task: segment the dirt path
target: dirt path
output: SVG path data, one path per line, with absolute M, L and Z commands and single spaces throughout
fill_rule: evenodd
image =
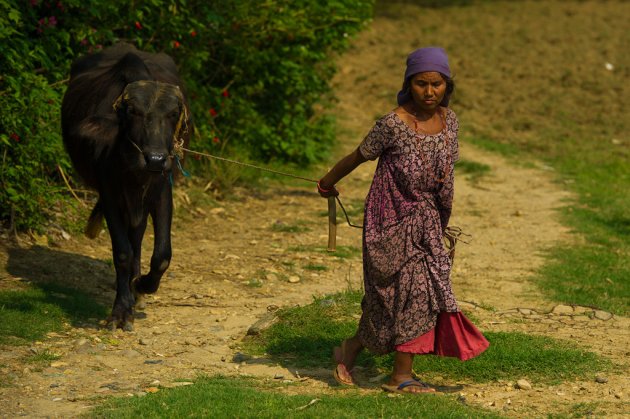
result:
M 180 209 L 174 225 L 174 260 L 157 295 L 147 299 L 146 318 L 137 320 L 134 333 L 108 332 L 98 328 L 98 319 L 50 336 L 30 347 L 3 347 L 0 356 L 0 373 L 8 376 L 12 385 L 0 388 L 0 417 L 67 417 L 79 415 L 107 396 L 141 395 L 161 387 L 184 385 L 176 380 L 194 379 L 199 374 L 251 375 L 270 380 L 278 373 L 291 378 L 295 373 L 264 359 L 238 363 L 238 344 L 252 324 L 275 308 L 309 303 L 313 297 L 361 285 L 361 255 L 341 258 L 317 251 L 327 244 L 326 201 L 318 198 L 311 187 L 277 185 L 264 192 L 235 191 L 235 200 L 225 201 L 221 207 L 204 207 L 179 189 L 176 202 Z M 607 384 L 598 384 L 592 379 L 549 387 L 535 384 L 531 391 L 518 391 L 505 382 L 466 386 L 467 401 L 515 417 L 545 416 L 549 412 L 568 411 L 576 403 L 600 403 L 597 412 L 622 417 L 629 391 L 627 361 L 630 324 L 627 319 L 580 307 L 567 307 L 545 302 L 528 279 L 544 260 L 541 251 L 569 238 L 568 230 L 559 224 L 556 210 L 570 196 L 556 185 L 550 171 L 512 166 L 503 159 L 462 144 L 461 158 L 489 165 L 492 173 L 476 182 L 458 176 L 453 221 L 474 237 L 470 245 L 459 246 L 453 276 L 456 293 L 466 310 L 474 310 L 483 331 L 521 331 L 575 340 L 581 345 L 624 365 L 619 374 L 609 374 Z M 94 242 L 77 236 L 67 240 L 57 238 L 55 247 L 0 248 L 0 278 L 5 285 L 54 278 L 97 295 L 108 307 L 113 299 L 113 275 L 106 261 L 111 259 L 108 238 L 103 234 Z M 399 68 L 386 69 L 382 63 L 391 58 L 376 54 L 375 44 L 389 41 L 375 36 L 389 23 L 376 21 L 343 57 L 335 88 L 339 98 L 340 134 L 345 151 L 355 146 L 370 126 L 375 116 L 389 110 L 382 92 L 396 92 Z M 346 203 L 360 202 L 366 195 L 375 165 L 369 162 L 339 185 Z M 307 379 L 295 391 L 314 393 L 336 391 L 328 370 L 299 371 Z M 337 245 L 361 249 L 361 231 L 340 225 Z M 47 350 L 61 357 L 39 371 L 24 361 L 29 355 Z M 366 383 L 366 391 L 378 391 L 375 384 Z M 314 265 L 327 266 L 328 271 L 311 270 Z M 305 231 L 282 232 L 293 228 Z

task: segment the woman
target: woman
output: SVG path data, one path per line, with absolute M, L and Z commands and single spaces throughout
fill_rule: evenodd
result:
M 395 352 L 394 367 L 388 383 L 383 385 L 384 390 L 402 393 L 424 393 L 436 391 L 413 376 L 412 367 L 414 355 L 431 354 L 457 357 L 464 360 L 477 356 L 489 346 L 488 342 L 459 310 L 451 288 L 450 273 L 452 262 L 441 240 L 450 218 L 453 198 L 453 166 L 458 157 L 458 123 L 455 113 L 447 107 L 454 87 L 446 53 L 442 48 L 430 47 L 416 50 L 408 56 L 403 86 L 397 97 L 398 107 L 378 120 L 357 149 L 338 162 L 318 183 L 318 191 L 322 197 L 337 196 L 334 184 L 367 160 L 380 159 L 366 200 L 363 236 L 364 284 L 365 294 L 362 303 L 362 315 L 356 335 L 345 340 L 333 351 L 337 364 L 333 374 L 338 382 L 349 385 L 354 384 L 351 373 L 356 357 L 364 347 L 376 354 Z

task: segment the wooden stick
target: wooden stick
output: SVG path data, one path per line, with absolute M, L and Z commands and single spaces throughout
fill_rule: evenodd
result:
M 336 201 L 334 196 L 330 196 L 332 197 L 328 197 L 328 211 L 329 225 L 328 248 L 329 252 L 336 252 Z

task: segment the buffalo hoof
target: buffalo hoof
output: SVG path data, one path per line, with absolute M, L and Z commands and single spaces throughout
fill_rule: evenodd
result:
M 146 308 L 146 299 L 145 294 L 136 294 L 135 297 L 136 304 L 135 304 L 134 308 L 138 310 L 145 310 Z
M 127 310 L 115 308 L 112 312 L 111 316 L 108 318 L 106 327 L 112 331 L 114 331 L 119 328 L 125 331 L 133 331 L 133 324 L 134 320 L 133 313 L 132 309 Z
M 145 294 L 139 291 L 138 290 L 138 284 L 140 280 L 140 278 L 134 278 L 131 282 L 131 289 L 133 293 L 134 297 L 135 303 L 134 309 L 139 310 L 143 310 L 147 307 L 146 306 Z
M 132 282 L 134 291 L 136 295 L 141 294 L 151 294 L 156 292 L 159 287 L 160 281 L 158 277 L 157 281 L 148 275 L 143 275 L 138 279 L 137 279 Z
M 111 317 L 107 321 L 106 328 L 114 332 L 119 328 L 126 332 L 130 332 L 133 331 L 133 319 L 119 320 L 115 319 Z

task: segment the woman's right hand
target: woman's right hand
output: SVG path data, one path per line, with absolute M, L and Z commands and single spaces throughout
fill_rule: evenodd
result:
M 326 198 L 331 197 L 335 197 L 339 195 L 339 193 L 334 186 L 335 185 L 329 186 L 328 186 L 320 180 L 317 184 L 317 188 L 320 195 L 322 197 Z

